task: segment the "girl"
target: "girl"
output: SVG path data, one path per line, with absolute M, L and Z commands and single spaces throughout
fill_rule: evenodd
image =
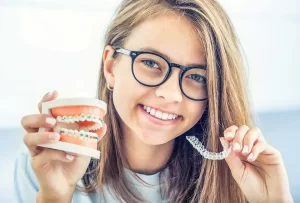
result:
M 261 132 L 253 123 L 250 114 L 243 73 L 243 64 L 238 41 L 228 17 L 218 3 L 213 0 L 124 0 L 107 30 L 100 72 L 98 98 L 108 103 L 108 111 L 105 120 L 107 127 L 106 134 L 98 146 L 101 153 L 101 162 L 80 156 L 73 156 L 60 151 L 38 148 L 38 144 L 53 142 L 59 140 L 59 134 L 36 132 L 39 127 L 53 128 L 56 121 L 48 115 L 28 115 L 23 117 L 21 123 L 27 133 L 23 139 L 30 153 L 21 156 L 17 161 L 15 176 L 16 196 L 19 202 L 54 202 L 58 203 L 101 202 L 177 202 L 240 203 L 293 202 L 289 188 L 287 176 L 280 153 L 266 142 Z M 191 134 L 204 141 L 208 151 L 218 152 L 223 149 L 221 143 L 231 144 L 233 150 L 225 160 L 215 161 L 204 159 L 185 138 Z M 57 97 L 57 91 L 46 95 L 41 102 L 52 100 Z

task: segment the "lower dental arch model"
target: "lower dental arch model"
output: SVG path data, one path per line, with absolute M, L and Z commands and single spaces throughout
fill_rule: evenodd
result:
M 218 153 L 214 152 L 210 152 L 206 150 L 202 143 L 194 136 L 186 136 L 186 138 L 197 151 L 205 158 L 211 160 L 221 160 L 227 158 L 231 151 L 231 147 L 230 145 L 222 144 L 224 149 L 222 152 Z
M 100 157 L 100 151 L 97 150 L 97 144 L 101 139 L 100 134 L 102 136 L 106 126 L 104 123 L 103 118 L 106 113 L 107 109 L 106 103 L 100 100 L 92 98 L 67 98 L 63 99 L 58 99 L 51 101 L 42 103 L 42 113 L 50 114 L 57 120 L 57 124 L 52 130 L 60 134 L 60 140 L 55 143 L 50 143 L 39 145 L 39 146 L 65 151 L 71 153 L 79 154 L 88 156 L 92 158 L 99 159 Z M 49 129 L 41 128 L 39 130 L 40 132 L 49 131 Z

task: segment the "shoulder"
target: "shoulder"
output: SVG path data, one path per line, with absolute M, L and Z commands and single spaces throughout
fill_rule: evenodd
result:
M 31 167 L 30 157 L 29 152 L 24 152 L 19 155 L 15 161 L 14 170 L 14 202 L 35 202 L 35 200 L 36 192 L 39 190 L 39 186 L 38 181 Z
M 27 183 L 29 184 L 28 180 L 32 181 L 30 183 L 37 191 L 39 188 L 37 179 L 32 169 L 31 164 L 31 158 L 29 154 L 29 152 L 22 152 L 17 158 L 15 162 L 14 175 L 14 179 L 15 183 L 19 183 L 20 181 L 24 181 L 21 183 Z

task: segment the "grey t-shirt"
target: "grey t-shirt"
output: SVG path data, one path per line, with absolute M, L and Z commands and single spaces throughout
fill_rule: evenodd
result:
M 39 184 L 37 179 L 31 167 L 31 159 L 29 153 L 22 153 L 17 159 L 15 163 L 14 180 L 14 203 L 31 203 L 36 202 L 36 195 L 39 189 Z M 142 180 L 151 185 L 151 186 L 146 185 L 138 180 L 134 177 L 134 173 L 128 169 L 124 168 L 125 173 L 128 177 L 129 181 L 134 184 L 137 190 L 147 202 L 154 203 L 159 203 L 163 202 L 160 191 L 159 180 L 159 173 L 152 175 L 147 175 L 137 174 Z M 73 196 L 72 203 L 116 203 L 120 202 L 108 189 L 106 186 L 104 186 L 102 192 L 98 192 L 93 194 L 88 194 L 80 192 L 76 190 Z M 82 185 L 81 179 L 77 184 Z

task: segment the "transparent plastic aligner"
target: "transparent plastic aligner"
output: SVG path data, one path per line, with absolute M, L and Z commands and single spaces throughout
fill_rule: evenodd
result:
M 225 146 L 223 151 L 219 153 L 211 152 L 207 151 L 201 142 L 194 136 L 186 136 L 186 138 L 199 153 L 205 158 L 211 160 L 221 160 L 227 158 L 227 157 L 231 151 L 231 147 L 229 146 Z

